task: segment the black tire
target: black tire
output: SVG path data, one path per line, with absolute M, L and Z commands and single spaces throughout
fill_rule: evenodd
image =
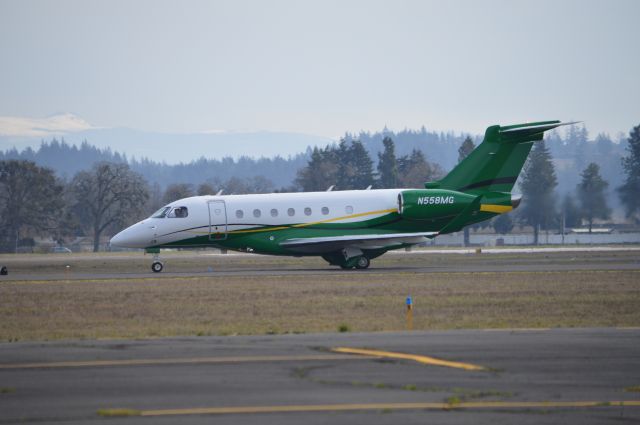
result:
M 0 269 L 0 275 L 8 275 L 8 270 L 6 266 L 2 266 Z
M 362 256 L 358 258 L 358 259 L 355 266 L 358 269 L 364 269 L 368 268 L 370 264 L 370 261 L 367 257 L 363 256 Z
M 157 261 L 156 261 L 152 263 L 151 268 L 153 272 L 158 273 L 162 271 L 163 269 L 163 265 L 161 262 Z

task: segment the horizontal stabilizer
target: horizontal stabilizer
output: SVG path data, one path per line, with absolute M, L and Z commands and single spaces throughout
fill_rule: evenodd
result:
M 533 136 L 541 135 L 546 131 L 562 126 L 577 124 L 580 121 L 561 123 L 560 120 L 540 123 L 524 124 L 502 127 L 499 128 L 499 134 L 506 136 L 507 141 L 512 138 L 523 139 L 527 140 Z

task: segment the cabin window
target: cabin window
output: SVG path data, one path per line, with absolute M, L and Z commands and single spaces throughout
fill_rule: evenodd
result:
M 305 215 L 310 216 L 312 213 L 312 211 L 310 207 L 305 207 L 304 212 Z
M 347 205 L 349 206 L 346 206 L 345 210 L 347 214 L 353 214 L 353 206 Z
M 322 207 L 321 212 L 324 215 L 328 215 L 329 213 L 329 208 L 325 206 L 326 207 Z
M 270 213 L 272 217 L 277 217 L 278 215 L 278 210 L 274 208 L 270 210 Z
M 172 210 L 167 216 L 167 217 L 172 218 L 184 218 L 188 216 L 188 211 L 187 207 L 181 206 L 182 207 L 177 207 Z
M 290 216 L 294 216 L 295 214 L 295 210 L 294 208 L 290 208 L 287 210 L 287 214 Z
M 253 211 L 253 215 L 255 218 L 259 218 L 261 215 L 261 210 L 259 209 L 254 209 Z
M 238 219 L 242 219 L 244 215 L 243 210 L 237 209 L 239 210 L 236 210 L 235 214 Z
M 153 214 L 152 214 L 151 218 L 164 218 L 166 214 L 171 207 L 167 206 L 161 208 Z

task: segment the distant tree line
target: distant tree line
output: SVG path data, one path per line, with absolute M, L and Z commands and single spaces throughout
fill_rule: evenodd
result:
M 295 183 L 297 187 L 303 191 L 319 191 L 326 190 L 332 186 L 339 190 L 375 188 L 423 187 L 425 181 L 433 180 L 442 176 L 442 170 L 439 165 L 426 160 L 422 151 L 415 149 L 409 154 L 397 157 L 395 153 L 395 144 L 389 136 L 383 139 L 384 150 L 378 154 L 378 163 L 375 171 L 373 162 L 368 152 L 360 141 L 343 139 L 338 145 L 331 145 L 324 148 L 314 148 L 307 165 L 299 170 Z
M 395 141 L 388 132 L 380 141 L 382 146 L 373 157 L 362 141 L 346 136 L 338 144 L 310 150 L 307 154 L 294 158 L 201 160 L 175 166 L 128 159 L 123 155 L 83 144 L 78 148 L 61 142 L 43 143 L 39 151 L 28 150 L 0 152 L 0 251 L 11 252 L 22 246 L 32 244 L 35 237 L 49 236 L 60 242 L 79 236 L 92 237 L 95 251 L 99 249 L 101 236 L 110 235 L 176 199 L 196 195 L 216 194 L 266 193 L 280 191 L 322 191 L 333 185 L 336 190 L 405 187 L 423 187 L 424 182 L 440 178 L 444 173 L 441 165 L 427 160 L 422 150 L 416 148 L 398 155 Z M 564 139 L 554 132 L 547 139 L 554 148 L 550 149 L 547 142 L 535 143 L 518 184 L 525 198 L 518 212 L 500 215 L 490 223 L 498 233 L 508 233 L 517 223 L 532 226 L 537 244 L 539 231 L 587 225 L 590 230 L 598 219 L 605 220 L 610 217 L 612 193 L 621 203 L 628 218 L 640 224 L 640 126 L 634 127 L 620 147 L 601 134 L 594 142 L 586 142 L 586 129 L 573 126 Z M 255 169 L 243 175 L 219 174 L 208 169 L 219 167 L 252 167 L 260 169 L 259 164 L 275 167 L 296 167 L 289 170 L 295 176 L 289 185 L 277 185 L 268 176 L 257 174 Z M 559 175 L 572 167 L 554 157 L 554 149 L 561 155 L 574 155 L 573 163 L 582 164 L 572 189 L 558 197 Z M 171 170 L 172 180 L 164 185 L 143 175 L 144 166 L 158 170 Z M 462 160 L 476 146 L 472 137 L 464 137 L 457 147 L 457 161 Z M 620 179 L 613 186 L 603 170 L 613 168 L 616 161 Z M 65 174 L 40 164 L 46 162 L 70 165 Z M 110 159 L 91 162 L 80 162 L 79 156 Z M 379 136 L 365 135 L 370 142 Z M 625 155 L 616 155 L 620 149 Z
M 220 191 L 228 193 L 266 193 L 274 191 L 274 183 L 261 176 L 243 179 L 232 177 L 224 182 L 214 179 L 203 182 L 196 188 L 190 184 L 180 183 L 172 184 L 162 191 L 157 183 L 151 185 L 138 173 L 134 171 L 126 163 L 96 162 L 91 169 L 79 171 L 69 180 L 56 176 L 52 169 L 24 160 L 2 160 L 0 164 L 0 252 L 15 252 L 22 248 L 34 246 L 36 238 L 50 237 L 59 243 L 87 235 L 93 242 L 93 251 L 101 249 L 100 242 L 103 235 L 112 235 L 126 226 L 138 221 L 167 203 L 189 196 L 214 194 Z
M 247 157 L 212 159 L 199 158 L 188 163 L 171 164 L 133 157 L 106 149 L 99 149 L 85 142 L 78 146 L 66 144 L 62 139 L 42 142 L 38 149 L 27 148 L 21 151 L 14 149 L 0 151 L 0 160 L 19 159 L 28 160 L 54 170 L 59 177 L 69 179 L 79 171 L 88 169 L 96 162 L 127 163 L 132 170 L 139 173 L 151 184 L 157 183 L 163 191 L 170 184 L 180 182 L 197 186 L 204 180 L 227 180 L 233 177 L 242 179 L 261 176 L 271 181 L 277 190 L 289 190 L 294 187 L 299 169 L 306 166 L 313 152 L 313 146 L 302 153 L 286 158 L 251 158 Z M 604 134 L 598 134 L 592 141 L 584 125 L 568 126 L 566 131 L 555 131 L 548 133 L 545 139 L 554 163 L 558 184 L 555 190 L 560 194 L 573 193 L 579 181 L 581 172 L 591 161 L 599 165 L 601 175 L 613 188 L 621 185 L 624 179 L 624 172 L 620 162 L 625 153 L 626 138 L 618 135 L 615 140 Z M 411 156 L 414 151 L 418 151 L 443 170 L 450 170 L 459 160 L 458 149 L 467 138 L 476 144 L 482 141 L 481 137 L 450 132 L 446 133 L 431 131 L 424 128 L 417 130 L 404 130 L 395 132 L 385 128 L 377 133 L 361 132 L 357 134 L 346 133 L 341 139 L 347 143 L 359 141 L 372 159 L 375 172 L 380 155 L 385 149 L 383 141 L 387 138 L 394 141 L 395 155 L 399 158 Z M 606 200 L 615 209 L 621 208 L 621 202 L 615 191 L 609 189 Z
M 538 243 L 540 230 L 558 230 L 563 232 L 568 228 L 586 225 L 591 233 L 596 219 L 606 220 L 610 218 L 611 210 L 607 198 L 609 183 L 601 174 L 601 167 L 595 162 L 587 163 L 579 174 L 579 179 L 573 191 L 565 193 L 562 201 L 558 202 L 556 189 L 558 181 L 551 153 L 545 140 L 535 144 L 525 166 L 520 181 L 520 188 L 523 194 L 523 205 L 515 214 L 518 221 L 531 226 L 534 232 L 534 244 Z M 636 126 L 631 131 L 625 145 L 627 155 L 622 158 L 619 165 L 625 176 L 624 183 L 615 189 L 625 209 L 626 217 L 638 224 L 640 220 L 640 126 Z M 497 232 L 506 233 L 495 226 L 501 226 L 510 214 L 504 214 L 493 221 Z M 501 219 L 503 223 L 498 224 Z M 506 228 L 510 229 L 508 223 Z
M 43 141 L 38 149 L 27 148 L 21 151 L 14 148 L 6 151 L 0 151 L 0 160 L 8 160 L 12 159 L 32 161 L 42 166 L 53 169 L 60 178 L 71 179 L 77 172 L 88 169 L 97 162 L 125 163 L 134 171 L 140 174 L 149 182 L 157 183 L 163 188 L 176 182 L 183 182 L 196 185 L 205 180 L 226 180 L 234 177 L 242 179 L 250 177 L 263 176 L 269 179 L 276 187 L 291 186 L 297 170 L 305 164 L 308 158 L 308 153 L 303 153 L 287 158 L 276 156 L 272 158 L 252 158 L 245 156 L 236 159 L 229 157 L 218 159 L 199 158 L 189 163 L 168 164 L 154 161 L 144 158 L 139 159 L 126 157 L 128 155 L 115 152 L 108 148 L 101 150 L 85 141 L 79 146 L 67 144 L 64 140 L 54 139 L 48 142 Z

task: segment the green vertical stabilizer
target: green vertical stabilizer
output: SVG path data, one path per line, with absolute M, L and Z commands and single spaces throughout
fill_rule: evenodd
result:
M 573 124 L 556 121 L 545 121 L 533 123 L 504 126 L 495 125 L 487 128 L 483 142 L 474 150 L 448 174 L 439 181 L 427 183 L 424 187 L 431 188 L 439 188 L 471 193 L 498 192 L 510 192 L 513 187 L 524 164 L 534 142 L 542 140 L 544 132 L 562 125 Z

